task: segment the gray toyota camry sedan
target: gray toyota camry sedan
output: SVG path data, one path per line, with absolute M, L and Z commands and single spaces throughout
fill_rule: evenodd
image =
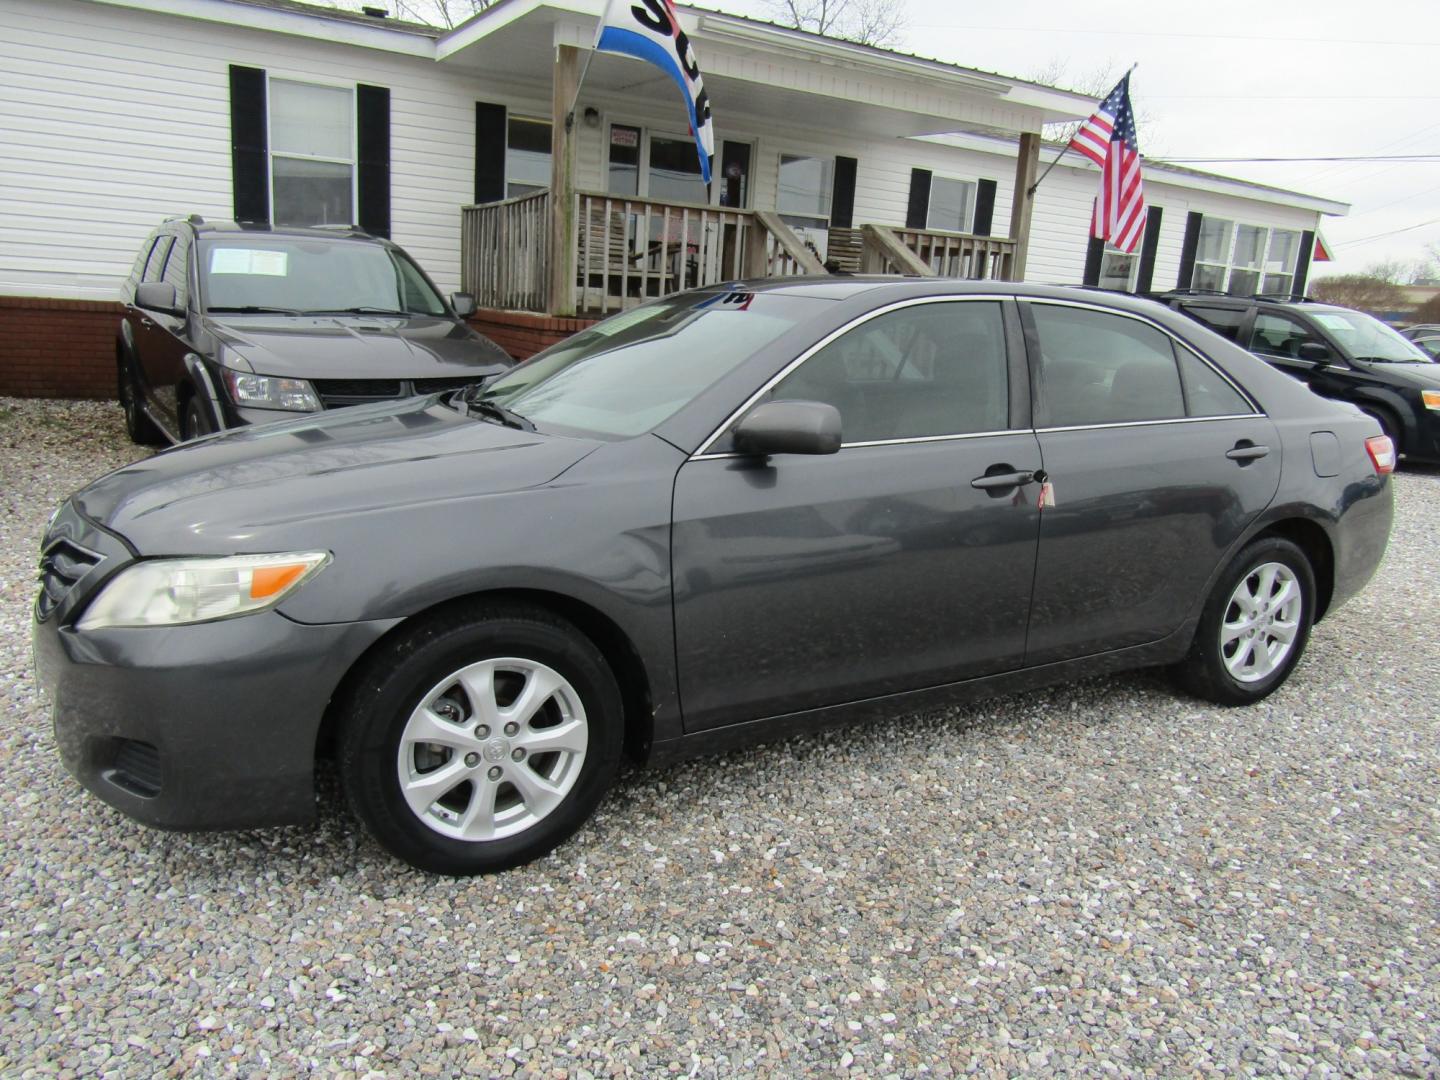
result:
M 245 827 L 310 820 L 316 756 L 335 755 L 352 809 L 381 845 L 419 868 L 455 875 L 497 870 L 543 855 L 578 830 L 612 783 L 622 756 L 656 762 L 827 724 L 1139 666 L 1169 665 L 1185 692 L 1239 706 L 1271 694 L 1296 668 L 1312 625 L 1364 586 L 1382 557 L 1391 525 L 1393 446 L 1355 407 L 1325 400 L 1194 322 L 1155 303 L 1085 290 L 996 283 L 851 278 L 738 284 L 665 298 L 613 316 L 482 386 L 213 435 L 102 477 L 61 505 L 43 541 L 33 648 L 65 764 L 91 792 L 142 822 L 175 830 Z

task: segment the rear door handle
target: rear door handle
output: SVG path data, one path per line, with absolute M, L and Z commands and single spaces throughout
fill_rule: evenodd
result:
M 1226 452 L 1226 457 L 1232 460 L 1244 464 L 1267 456 L 1270 451 L 1268 446 L 1248 444 L 1249 445 L 1238 445 Z
M 970 485 L 974 488 L 984 490 L 990 490 L 1016 487 L 1033 482 L 1036 478 L 1035 473 L 1030 471 L 1014 471 L 995 474 L 987 474 L 972 480 Z

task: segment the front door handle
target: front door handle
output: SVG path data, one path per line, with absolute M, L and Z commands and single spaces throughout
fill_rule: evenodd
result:
M 1226 457 L 1243 465 L 1266 456 L 1270 451 L 1268 446 L 1245 443 L 1240 443 L 1226 453 Z
M 1031 471 L 1011 471 L 992 474 L 988 473 L 971 481 L 971 487 L 982 490 L 990 490 L 1010 488 L 1016 487 L 1033 482 L 1036 478 L 1035 473 Z

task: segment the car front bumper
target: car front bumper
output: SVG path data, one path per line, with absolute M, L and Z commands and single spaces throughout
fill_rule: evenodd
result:
M 397 623 L 393 620 L 315 625 L 298 623 L 274 611 L 195 625 L 79 631 L 74 624 L 103 583 L 135 558 L 120 538 L 86 519 L 68 502 L 53 519 L 44 544 L 42 599 L 31 626 L 36 678 L 50 706 L 56 740 L 65 766 L 89 791 L 144 824 L 171 829 L 233 828 L 301 822 L 314 816 L 313 769 L 320 726 L 333 692 L 364 651 Z

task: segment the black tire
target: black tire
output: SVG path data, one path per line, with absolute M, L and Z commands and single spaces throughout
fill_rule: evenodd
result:
M 1196 696 L 1221 705 L 1236 706 L 1252 704 L 1270 695 L 1286 681 L 1304 652 L 1313 623 L 1316 591 L 1313 570 L 1304 552 L 1292 542 L 1275 536 L 1258 539 L 1238 554 L 1218 580 L 1205 605 L 1189 655 L 1173 671 L 1181 686 Z M 1222 638 L 1227 615 L 1242 618 L 1238 606 L 1232 608 L 1232 600 L 1243 583 L 1256 584 L 1260 568 L 1277 563 L 1287 568 L 1298 586 L 1301 604 L 1289 650 L 1268 674 L 1240 679 L 1227 666 L 1227 647 Z M 1262 646 L 1269 640 L 1263 623 L 1251 635 L 1259 634 Z M 1231 643 L 1229 656 L 1246 645 L 1243 639 Z
M 544 609 L 506 603 L 424 622 L 386 645 L 367 662 L 343 702 L 338 754 L 341 777 L 352 811 L 382 848 L 418 869 L 457 877 L 499 871 L 542 857 L 575 833 L 588 819 L 612 783 L 620 761 L 624 731 L 623 708 L 617 682 L 598 649 L 574 627 Z M 440 799 L 462 798 L 470 779 L 437 798 L 423 817 L 408 804 L 401 788 L 401 739 L 422 701 L 474 663 L 512 657 L 548 667 L 566 681 L 581 705 L 589 742 L 561 801 L 516 834 L 490 839 L 463 839 L 447 835 L 425 820 L 446 813 Z M 498 738 L 486 742 L 484 758 L 455 749 L 435 770 L 475 762 L 470 799 L 484 782 L 480 772 L 531 766 L 546 759 L 540 753 L 530 762 L 512 765 L 509 742 L 489 753 Z M 497 806 L 508 799 L 512 812 L 520 791 L 508 783 L 509 773 L 495 785 Z M 466 692 L 454 701 L 463 709 L 475 709 Z M 454 730 L 469 731 L 475 713 Z
M 117 376 L 117 398 L 122 410 L 127 435 L 134 444 L 145 446 L 164 445 L 167 441 L 160 430 L 143 410 L 140 403 L 140 393 L 131 363 L 127 358 L 119 362 Z
M 183 440 L 190 440 L 212 433 L 213 427 L 198 397 L 193 394 L 187 398 L 181 414 L 181 435 Z

